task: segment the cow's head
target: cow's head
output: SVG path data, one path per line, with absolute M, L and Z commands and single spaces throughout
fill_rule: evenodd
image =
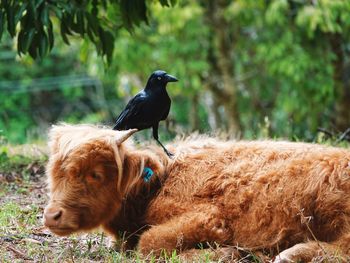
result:
M 123 165 L 126 153 L 126 147 L 123 142 L 137 130 L 119 131 L 113 131 L 109 129 L 103 129 L 85 125 L 72 126 L 68 125 L 60 125 L 52 128 L 49 135 L 49 143 L 51 151 L 47 169 L 48 182 L 50 194 L 50 200 L 44 212 L 44 224 L 54 233 L 60 235 L 68 235 L 74 232 L 88 230 L 92 229 L 108 221 L 119 211 L 124 193 L 123 186 Z

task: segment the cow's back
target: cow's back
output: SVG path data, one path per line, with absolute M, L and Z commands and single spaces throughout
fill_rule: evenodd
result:
M 201 149 L 200 147 L 189 148 L 181 153 L 168 168 L 167 175 L 159 194 L 152 202 L 148 210 L 147 219 L 150 224 L 158 224 L 191 210 L 201 210 L 206 205 L 211 205 L 216 207 L 225 219 L 227 226 L 232 230 L 234 239 L 231 241 L 247 247 L 266 247 L 266 244 L 282 244 L 287 239 L 289 244 L 299 242 L 311 236 L 312 231 L 319 240 L 329 240 L 335 238 L 350 221 L 346 213 L 350 214 L 350 154 L 349 150 L 322 146 L 314 144 L 265 141 L 257 142 L 227 142 L 207 145 Z M 327 229 L 330 221 L 334 222 L 331 229 Z M 344 217 L 338 214 L 344 212 Z

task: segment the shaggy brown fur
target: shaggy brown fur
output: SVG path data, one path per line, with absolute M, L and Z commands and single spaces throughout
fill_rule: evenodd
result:
M 139 150 L 123 141 L 131 134 L 88 126 L 75 126 L 63 125 L 54 127 L 50 133 L 51 154 L 47 170 L 50 190 L 50 202 L 45 210 L 44 221 L 51 231 L 61 236 L 102 226 L 106 232 L 118 238 L 118 233 L 123 232 L 129 249 L 135 246 L 144 254 L 154 253 L 159 254 L 161 250 L 185 252 L 196 247 L 200 243 L 217 243 L 223 246 L 236 246 L 255 251 L 268 251 L 276 256 L 275 262 L 308 261 L 317 256 L 339 255 L 343 259 L 350 255 L 350 151 L 342 149 L 311 144 L 268 141 L 242 142 L 223 142 L 212 139 L 200 139 L 181 142 L 170 150 L 175 153 L 175 158 L 169 161 L 165 154 L 157 149 Z M 149 183 L 143 181 L 141 173 L 146 165 L 156 172 Z

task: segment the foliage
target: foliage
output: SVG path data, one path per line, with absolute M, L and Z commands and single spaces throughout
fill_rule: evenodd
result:
M 225 13 L 230 25 L 241 34 L 236 36 L 235 51 L 235 61 L 236 75 L 246 75 L 253 71 L 253 75 L 243 82 L 241 94 L 243 103 L 259 106 L 253 110 L 249 111 L 240 104 L 241 115 L 246 127 L 257 126 L 253 123 L 262 123 L 263 117 L 268 116 L 271 123 L 271 130 L 276 136 L 295 135 L 310 139 L 314 137 L 318 127 L 341 128 L 336 126 L 336 118 L 338 114 L 334 109 L 339 97 L 336 90 L 337 74 L 344 77 L 348 74 L 344 69 L 343 73 L 334 65 L 338 62 L 331 39 L 337 34 L 341 34 L 340 48 L 346 51 L 350 40 L 349 1 L 330 1 L 324 0 L 312 2 L 279 0 L 269 1 L 233 1 Z M 340 83 L 342 89 L 348 89 L 347 83 Z M 346 61 L 349 55 L 349 51 L 342 53 Z M 245 115 L 250 122 L 246 123 Z M 350 127 L 350 118 L 347 123 Z
M 98 53 L 106 57 L 110 63 L 114 47 L 115 36 L 119 28 L 124 27 L 130 30 L 136 25 L 140 25 L 141 22 L 147 22 L 147 9 L 146 0 L 121 0 L 117 1 L 105 0 L 101 1 L 93 0 L 57 0 L 53 1 L 45 0 L 35 0 L 23 1 L 3 0 L 0 4 L 0 42 L 3 33 L 6 29 L 12 38 L 17 38 L 17 50 L 19 54 L 28 54 L 33 58 L 39 57 L 43 58 L 51 51 L 54 45 L 54 19 L 59 24 L 61 36 L 65 43 L 69 45 L 69 41 L 68 36 L 77 35 L 82 38 L 86 38 L 94 44 Z M 164 6 L 174 5 L 177 0 L 158 0 Z
M 256 55 L 257 63 L 265 65 L 264 76 L 275 79 L 273 85 L 277 90 L 277 95 L 275 99 L 275 108 L 272 113 L 276 126 L 283 126 L 287 118 L 294 122 L 302 124 L 292 128 L 291 132 L 311 136 L 304 131 L 308 130 L 314 133 L 318 126 L 323 126 L 325 120 L 332 121 L 331 111 L 336 97 L 334 80 L 334 65 L 335 55 L 329 40 L 329 34 L 340 32 L 344 35 L 344 45 L 350 40 L 349 36 L 350 23 L 346 18 L 350 10 L 349 1 L 318 1 L 313 4 L 303 4 L 297 1 L 274 1 L 263 9 L 261 15 L 263 22 L 259 27 L 259 36 L 256 46 Z
M 315 7 L 311 4 L 302 4 L 296 1 L 272 1 L 268 4 L 261 0 L 258 5 L 252 1 L 237 1 L 232 4 L 227 12 L 235 26 L 246 32 L 244 36 L 237 39 L 237 49 L 243 51 L 238 54 L 237 62 L 239 70 L 244 74 L 253 68 L 257 69 L 253 77 L 244 83 L 247 90 L 244 101 L 250 101 L 250 105 L 260 105 L 247 119 L 258 119 L 253 122 L 260 123 L 265 114 L 273 120 L 271 128 L 276 135 L 292 134 L 312 138 L 318 126 L 329 126 L 325 123 L 331 120 L 329 115 L 335 99 L 333 77 L 333 65 L 334 55 L 328 43 L 319 36 L 315 39 L 310 38 L 311 34 L 307 24 L 301 25 L 305 15 L 303 10 L 311 7 L 322 9 L 317 5 L 323 6 L 332 2 L 318 1 Z M 337 14 L 332 19 L 332 23 L 337 23 Z M 311 28 L 315 31 L 319 29 L 315 27 Z
M 26 141 L 28 136 L 32 141 L 46 128 L 48 124 L 59 118 L 64 118 L 67 107 L 75 110 L 78 106 L 75 99 L 72 103 L 73 98 L 79 99 L 84 97 L 82 90 L 87 85 L 79 84 L 74 76 L 82 76 L 85 71 L 83 67 L 79 64 L 76 55 L 77 49 L 73 46 L 69 49 L 65 49 L 64 46 L 58 52 L 54 52 L 44 60 L 35 61 L 28 57 L 18 60 L 10 45 L 11 41 L 7 38 L 0 47 L 2 57 L 0 69 L 0 96 L 4 98 L 0 106 L 0 128 L 9 141 L 22 143 Z M 73 113 L 69 112 L 70 116 L 78 114 L 82 116 L 81 112 Z
M 166 125 L 161 124 L 161 135 L 168 139 L 178 134 L 194 131 L 207 132 L 227 131 L 231 112 L 225 106 L 234 96 L 237 100 L 237 117 L 241 125 L 241 136 L 246 138 L 269 137 L 287 137 L 291 139 L 317 140 L 319 126 L 339 134 L 347 128 L 337 122 L 339 116 L 346 120 L 345 125 L 350 126 L 350 117 L 338 110 L 341 104 L 347 113 L 348 103 L 346 95 L 350 89 L 349 73 L 350 69 L 349 49 L 350 37 L 350 1 L 333 0 L 306 1 L 284 0 L 260 1 L 250 0 L 218 1 L 222 9 L 215 13 L 222 22 L 221 26 L 213 25 L 207 16 L 215 11 L 209 9 L 206 1 L 185 0 L 170 8 L 165 8 L 157 1 L 146 1 L 148 24 L 123 18 L 117 4 L 107 1 L 108 11 L 99 0 L 97 17 L 102 24 L 98 25 L 113 33 L 115 49 L 111 55 L 111 62 L 107 69 L 96 50 L 96 45 L 85 32 L 83 42 L 75 40 L 81 37 L 80 33 L 70 29 L 75 37 L 69 37 L 70 47 L 57 35 L 61 34 L 60 24 L 64 20 L 59 20 L 54 12 L 50 11 L 56 48 L 51 55 L 40 61 L 34 61 L 25 57 L 18 59 L 13 52 L 10 59 L 0 60 L 0 79 L 13 81 L 5 91 L 1 86 L 7 83 L 0 82 L 0 95 L 6 98 L 0 106 L 0 127 L 11 142 L 22 142 L 38 138 L 37 134 L 43 133 L 49 124 L 59 121 L 100 123 L 111 124 L 130 98 L 143 87 L 150 73 L 156 69 L 163 69 L 178 77 L 179 82 L 168 86 L 168 91 L 173 101 L 171 111 Z M 230 88 L 238 91 L 220 98 L 209 86 L 212 81 L 220 91 L 223 86 L 223 73 L 220 61 L 224 56 L 229 63 L 228 72 L 232 80 Z M 61 77 L 61 83 L 45 91 L 41 90 L 34 92 L 37 82 L 32 79 L 44 77 Z M 95 82 L 91 84 L 83 83 L 76 86 L 66 80 L 73 76 L 83 75 Z M 1 52 L 11 52 L 12 48 L 7 36 L 3 35 Z M 92 1 L 80 1 L 86 6 L 84 16 L 92 12 Z M 219 32 L 227 42 L 225 53 L 220 53 L 221 45 Z M 77 1 L 68 1 L 72 6 L 76 23 Z M 210 58 L 211 54 L 219 58 L 216 65 Z M 84 17 L 84 30 L 88 30 L 87 18 Z M 102 92 L 97 91 L 96 84 L 103 87 Z M 64 1 L 49 1 L 55 4 Z

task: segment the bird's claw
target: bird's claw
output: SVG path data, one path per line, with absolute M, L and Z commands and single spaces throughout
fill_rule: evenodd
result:
M 165 152 L 170 159 L 172 159 L 174 156 L 174 154 L 166 150 L 165 151 Z

